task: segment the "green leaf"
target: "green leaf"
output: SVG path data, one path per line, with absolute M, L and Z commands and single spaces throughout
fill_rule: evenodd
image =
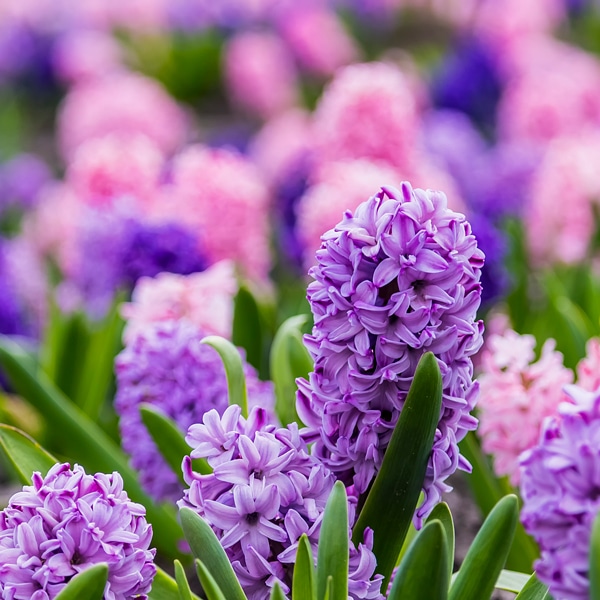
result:
M 429 351 L 422 356 L 400 416 L 385 454 L 382 465 L 353 530 L 353 539 L 356 544 L 362 541 L 364 530 L 369 526 L 374 532 L 374 553 L 377 559 L 378 570 L 384 577 L 382 590 L 386 588 L 410 525 L 422 487 L 441 409 L 442 381 L 436 357 Z
M 232 343 L 237 347 L 245 348 L 247 362 L 253 366 L 260 372 L 263 358 L 263 333 L 261 325 L 261 313 L 256 299 L 246 286 L 241 285 L 235 298 L 234 303 L 234 308 L 232 332 Z
M 195 562 L 198 576 L 205 594 L 208 600 L 227 600 L 226 597 L 213 576 L 200 559 L 196 559 Z
M 317 558 L 316 578 L 317 586 L 317 598 L 323 598 L 326 593 L 329 578 L 332 578 L 329 600 L 348 600 L 348 572 L 349 554 L 348 525 L 348 503 L 345 488 L 342 482 L 337 481 L 328 499 L 324 513 L 320 531 Z
M 332 600 L 333 596 L 333 578 L 334 577 L 330 576 L 327 578 L 325 594 L 323 600 Z
M 277 582 L 275 582 L 275 584 L 273 588 L 271 593 L 270 600 L 287 600 L 286 597 L 281 589 L 281 588 Z
M 532 575 L 519 572 L 503 569 L 500 573 L 495 585 L 495 589 L 500 589 L 512 592 L 518 594 L 528 582 Z
M 175 421 L 171 419 L 158 408 L 148 403 L 142 403 L 139 408 L 142 420 L 146 428 L 163 457 L 174 473 L 178 476 L 181 483 L 185 487 L 182 470 L 182 462 L 184 457 L 190 454 L 191 447 L 185 442 L 185 436 L 178 427 Z M 203 474 L 210 474 L 212 470 L 205 459 L 195 459 L 193 462 L 195 470 Z
M 519 594 L 516 596 L 515 600 L 553 600 L 546 586 L 539 581 L 534 573 L 530 578 Z M 592 597 L 591 600 L 595 600 Z
M 180 600 L 193 600 L 193 596 L 184 570 L 183 566 L 179 560 L 174 560 L 174 567 L 175 577 L 177 585 Z
M 590 600 L 600 600 L 600 513 L 599 511 L 594 520 L 592 528 L 590 547 L 589 571 L 590 579 Z
M 148 595 L 149 600 L 186 600 L 187 596 L 182 596 L 178 582 L 170 576 L 163 570 L 159 567 L 157 567 L 157 571 L 153 581 L 152 588 Z M 177 575 L 178 565 L 182 565 L 176 559 L 175 564 L 175 572 Z M 192 593 L 190 597 L 193 600 L 199 600 L 198 596 Z
M 293 575 L 292 592 L 292 598 L 304 600 L 316 600 L 316 585 L 314 569 L 314 561 L 311 548 L 307 535 L 303 533 L 299 541 Z
M 450 580 L 448 545 L 444 526 L 441 521 L 436 519 L 427 523 L 421 532 L 416 536 L 399 566 L 394 579 L 388 600 L 416 599 L 421 600 L 445 600 L 448 596 L 448 591 Z
M 454 566 L 455 533 L 453 518 L 447 503 L 441 502 L 435 506 L 427 520 L 427 522 L 438 520 L 444 528 L 446 543 L 447 541 L 447 551 L 450 576 L 452 574 Z
M 225 368 L 228 386 L 229 404 L 238 404 L 242 409 L 242 414 L 245 418 L 248 414 L 247 394 L 246 383 L 243 368 L 243 362 L 239 351 L 233 344 L 224 338 L 217 336 L 207 336 L 200 342 L 214 348 L 219 354 L 223 362 Z
M 297 388 L 296 379 L 300 377 L 306 378 L 315 365 L 302 341 L 302 329 L 310 318 L 306 315 L 298 315 L 289 318 L 280 326 L 273 340 L 270 356 L 270 371 L 275 390 L 276 402 L 276 412 L 281 422 L 286 425 L 292 422 L 299 422 L 295 407 L 296 393 Z
M 58 461 L 30 436 L 16 428 L 8 425 L 0 424 L 0 448 L 13 466 L 21 482 L 26 485 L 32 482 L 32 474 L 37 470 L 44 476 Z
M 130 468 L 126 457 L 117 445 L 101 428 L 76 406 L 67 399 L 48 379 L 43 371 L 34 372 L 35 367 L 30 358 L 17 343 L 4 336 L 0 336 L 0 362 L 14 389 L 37 409 L 47 421 L 49 426 L 60 432 L 66 449 L 71 459 L 81 464 L 89 472 L 97 472 L 110 473 L 117 470 L 123 478 L 125 488 L 133 501 L 144 505 L 147 510 L 147 517 L 153 526 L 153 542 L 166 557 L 173 558 L 180 556 L 177 544 L 181 538 L 181 530 L 173 512 L 164 507 L 155 505 L 139 484 L 137 473 Z
M 200 559 L 214 578 L 217 584 L 228 600 L 247 600 L 225 552 L 212 529 L 202 518 L 189 508 L 184 507 L 179 510 L 184 533 L 194 557 Z
M 510 495 L 502 499 L 490 513 L 483 524 L 469 549 L 450 591 L 449 600 L 482 600 L 490 598 L 499 575 L 505 563 L 513 538 L 518 516 L 518 502 L 516 496 Z
M 108 576 L 108 563 L 98 563 L 86 569 L 75 575 L 56 597 L 56 600 L 102 600 L 104 596 L 104 592 Z

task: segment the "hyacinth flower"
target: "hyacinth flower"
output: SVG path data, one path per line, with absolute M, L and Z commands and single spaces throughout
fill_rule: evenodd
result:
M 5 509 L 0 512 L 0 595 L 13 600 L 52 600 L 64 589 L 74 576 L 96 563 L 107 563 L 108 575 L 103 597 L 108 600 L 125 600 L 147 597 L 156 569 L 154 562 L 155 550 L 150 548 L 153 528 L 146 522 L 144 506 L 131 501 L 124 489 L 120 473 L 88 475 L 81 466 L 75 465 L 72 470 L 67 463 L 53 466 L 44 478 L 39 471 L 33 474 L 32 483 L 13 495 Z
M 215 410 L 207 411 L 201 423 L 190 426 L 186 440 L 193 450 L 183 463 L 184 477 L 189 487 L 179 505 L 193 510 L 209 523 L 218 537 L 249 600 L 269 600 L 275 581 L 286 594 L 291 590 L 293 568 L 300 539 L 303 534 L 307 536 L 310 545 L 316 552 L 324 509 L 335 482 L 333 473 L 309 453 L 295 423 L 284 429 L 271 424 L 263 408 L 254 408 L 246 419 L 241 416 L 241 407 L 234 405 L 227 408 L 221 417 Z M 374 576 L 375 560 L 372 553 L 372 535 L 367 531 L 365 543 L 350 548 L 348 598 L 382 598 L 380 591 L 382 576 Z M 191 458 L 205 458 L 214 470 L 210 475 L 202 475 L 193 471 Z
M 535 360 L 535 338 L 531 335 L 520 335 L 510 329 L 502 335 L 493 335 L 487 341 L 487 346 L 481 357 L 479 414 L 480 422 L 478 433 L 481 438 L 483 450 L 493 457 L 494 470 L 498 476 L 508 476 L 513 485 L 519 485 L 519 455 L 536 444 L 543 421 L 554 413 L 561 402 L 565 402 L 568 398 L 562 388 L 573 381 L 573 372 L 563 365 L 563 355 L 555 350 L 555 341 L 551 339 L 544 342 L 539 359 Z
M 423 489 L 425 499 L 415 515 L 418 525 L 449 488 L 443 481 L 458 468 L 469 470 L 469 464 L 460 454 L 457 443 L 478 424 L 470 412 L 476 404 L 478 387 L 473 381 L 472 355 L 481 347 L 483 325 L 475 316 L 482 295 L 479 280 L 484 258 L 464 216 L 448 209 L 444 193 L 414 189 L 406 182 L 398 189 L 387 187 L 357 207 L 355 213 L 347 212 L 342 222 L 323 235 L 316 266 L 308 272 L 314 280 L 308 287 L 308 298 L 314 318 L 314 328 L 304 341 L 316 364 L 308 379 L 298 379 L 297 411 L 307 428 L 302 432 L 308 442 L 314 442 L 314 453 L 347 485 L 354 485 L 357 494 L 365 493 L 377 472 L 408 392 L 419 358 L 429 350 L 436 355 L 443 379 L 442 409 Z
M 139 472 L 142 486 L 157 501 L 175 501 L 181 498 L 183 489 L 178 477 L 171 469 L 163 458 L 142 421 L 139 405 L 147 403 L 160 410 L 184 431 L 193 424 L 199 422 L 207 411 L 214 409 L 220 414 L 228 407 L 228 391 L 225 370 L 216 350 L 200 342 L 206 336 L 196 325 L 184 319 L 151 323 L 127 341 L 126 347 L 115 359 L 117 386 L 115 402 L 123 448 L 130 456 L 132 466 Z M 273 420 L 274 397 L 272 383 L 260 381 L 254 368 L 243 362 L 250 406 L 262 406 L 265 414 Z
M 600 395 L 596 392 L 589 392 L 577 386 L 567 386 L 566 391 L 573 403 L 562 403 L 554 417 L 547 420 L 543 427 L 537 444 L 521 456 L 521 493 L 523 500 L 521 519 L 526 529 L 540 545 L 541 557 L 535 564 L 536 573 L 540 581 L 544 582 L 555 600 L 584 600 L 590 597 L 590 549 L 592 525 L 600 510 Z

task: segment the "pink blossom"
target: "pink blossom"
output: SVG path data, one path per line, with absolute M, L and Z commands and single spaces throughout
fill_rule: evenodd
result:
M 340 70 L 325 90 L 315 111 L 313 127 L 314 143 L 318 162 L 331 162 L 361 158 L 382 161 L 405 172 L 409 171 L 414 161 L 414 140 L 417 135 L 417 113 L 414 92 L 407 78 L 399 69 L 390 64 L 375 62 L 350 65 Z
M 187 223 L 200 229 L 206 254 L 212 262 L 230 258 L 239 265 L 246 276 L 263 282 L 267 278 L 270 262 L 268 214 L 269 202 L 268 188 L 255 167 L 246 158 L 235 152 L 223 149 L 211 149 L 197 145 L 190 147 L 176 158 L 173 167 L 173 192 L 171 204 L 166 204 L 164 210 L 184 215 Z
M 586 355 L 579 363 L 576 370 L 577 374 L 577 384 L 584 389 L 595 393 L 600 387 L 600 338 L 590 338 L 586 345 Z
M 228 91 L 234 103 L 246 112 L 266 119 L 298 104 L 299 96 L 296 68 L 287 47 L 277 35 L 266 31 L 246 31 L 237 34 L 229 40 L 224 51 L 224 63 L 225 79 Z
M 176 103 L 156 81 L 138 74 L 128 73 L 118 73 L 88 82 L 84 82 L 74 87 L 63 102 L 58 115 L 58 135 L 61 151 L 65 157 L 72 157 L 77 147 L 90 138 L 100 137 L 112 133 L 125 137 L 135 135 L 144 135 L 151 140 L 165 153 L 171 153 L 183 143 L 186 133 L 186 119 L 184 113 Z
M 533 260 L 539 264 L 557 261 L 572 263 L 582 260 L 587 254 L 590 241 L 594 231 L 594 219 L 592 207 L 592 200 L 600 197 L 600 172 L 597 167 L 600 156 L 600 136 L 593 135 L 572 138 L 556 139 L 549 147 L 533 179 L 529 204 L 526 208 L 525 221 L 528 241 Z
M 52 60 L 55 72 L 62 81 L 72 84 L 85 80 L 105 75 L 109 72 L 119 70 L 121 66 L 122 56 L 121 50 L 116 40 L 108 33 L 101 31 L 75 29 L 59 38 L 56 42 L 53 49 Z
M 338 68 L 357 61 L 359 54 L 359 50 L 335 13 L 329 8 L 308 2 L 304 2 L 282 12 L 281 18 L 277 22 L 278 30 L 291 49 L 294 55 L 302 67 L 317 76 L 326 77 L 333 75 Z
M 89 140 L 78 147 L 67 170 L 67 180 L 80 201 L 87 205 L 99 208 L 109 208 L 118 199 L 125 196 L 134 199 L 140 206 L 150 207 L 155 200 L 156 190 L 164 163 L 163 155 L 153 142 L 142 136 L 135 136 L 123 138 L 114 134 Z
M 153 323 L 165 321 L 185 319 L 209 334 L 219 335 L 227 338 L 231 337 L 231 331 L 233 315 L 233 298 L 237 290 L 237 283 L 234 272 L 234 265 L 228 261 L 220 261 L 202 272 L 185 276 L 168 273 L 162 273 L 154 278 L 143 277 L 138 282 L 132 295 L 132 302 L 123 304 L 121 308 L 121 315 L 128 321 L 123 336 L 126 343 L 130 343 Z
M 555 340 L 549 339 L 543 345 L 540 358 L 536 362 L 534 353 L 535 339 L 532 335 L 520 335 L 509 329 L 502 335 L 493 335 L 488 338 L 486 348 L 482 353 L 481 364 L 479 410 L 480 424 L 478 432 L 481 437 L 483 450 L 494 457 L 494 469 L 499 476 L 507 475 L 514 486 L 519 484 L 519 467 L 518 458 L 521 452 L 534 446 L 538 439 L 540 427 L 545 418 L 554 414 L 559 404 L 569 400 L 562 387 L 573 382 L 573 373 L 563 365 L 563 355 L 555 350 Z

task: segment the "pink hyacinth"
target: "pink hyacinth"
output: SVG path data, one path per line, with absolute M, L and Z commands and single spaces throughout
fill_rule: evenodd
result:
M 498 126 L 500 134 L 504 139 L 545 142 L 560 136 L 581 134 L 591 127 L 597 127 L 600 123 L 600 62 L 590 54 L 554 40 L 536 38 L 524 42 L 515 47 L 514 58 L 508 58 L 506 68 L 511 72 L 498 109 Z
M 182 110 L 176 103 L 156 81 L 138 74 L 128 73 L 118 73 L 78 85 L 68 94 L 60 109 L 58 117 L 58 135 L 61 151 L 65 157 L 72 157 L 77 147 L 87 140 L 113 133 L 126 137 L 133 135 L 144 135 L 153 141 L 164 153 L 171 153 L 184 142 L 186 134 L 186 119 Z
M 417 112 L 415 95 L 407 77 L 397 68 L 390 64 L 374 62 L 352 65 L 340 70 L 319 101 L 314 117 L 313 130 L 317 162 L 330 162 L 363 158 L 385 162 L 407 174 L 414 163 L 414 140 L 417 135 Z
M 237 290 L 237 283 L 232 262 L 223 261 L 213 265 L 204 271 L 185 276 L 163 272 L 154 278 L 140 278 L 133 292 L 132 302 L 122 305 L 121 312 L 127 323 L 123 336 L 126 343 L 130 343 L 151 324 L 164 321 L 186 319 L 210 335 L 219 335 L 227 338 L 231 337 L 231 331 L 233 315 L 233 298 Z
M 172 203 L 165 206 L 166 211 L 174 211 L 184 215 L 188 224 L 198 227 L 203 235 L 204 247 L 207 256 L 213 262 L 230 258 L 241 267 L 243 274 L 252 279 L 266 281 L 270 265 L 270 258 L 268 224 L 269 192 L 257 169 L 244 157 L 236 152 L 223 149 L 211 149 L 197 145 L 190 147 L 176 158 L 173 167 L 173 181 L 174 185 Z
M 530 335 L 520 335 L 509 329 L 502 335 L 493 335 L 488 338 L 487 347 L 482 354 L 481 363 L 479 411 L 480 423 L 478 432 L 481 437 L 483 450 L 494 457 L 494 469 L 499 476 L 507 475 L 514 486 L 519 484 L 519 455 L 537 442 L 541 425 L 545 418 L 554 414 L 559 404 L 569 400 L 562 387 L 573 382 L 573 373 L 563 365 L 563 355 L 555 350 L 555 341 L 550 339 L 545 342 L 539 360 L 535 361 L 535 338 Z
M 586 355 L 579 363 L 576 370 L 577 374 L 577 385 L 586 390 L 592 392 L 598 391 L 600 387 L 600 338 L 591 338 L 586 345 Z
M 224 71 L 227 88 L 234 103 L 245 112 L 266 119 L 298 104 L 299 100 L 299 91 L 295 64 L 286 46 L 277 35 L 264 31 L 245 31 L 237 34 L 229 40 L 224 51 Z
M 291 49 L 299 64 L 309 72 L 321 77 L 328 77 L 333 75 L 337 69 L 357 61 L 360 51 L 333 10 L 316 3 L 305 2 L 297 4 L 287 10 L 283 11 L 277 22 L 278 30 Z
M 555 140 L 549 147 L 534 177 L 529 195 L 530 201 L 525 213 L 525 221 L 528 241 L 533 261 L 542 264 L 557 261 L 572 263 L 580 261 L 586 256 L 589 244 L 594 231 L 594 219 L 592 201 L 600 197 L 600 172 L 597 167 L 597 161 L 600 154 L 600 136 L 593 135 Z
M 125 197 L 134 201 L 140 207 L 150 208 L 156 199 L 157 188 L 164 163 L 164 157 L 158 148 L 148 139 L 142 136 L 123 138 L 115 134 L 87 141 L 78 148 L 67 170 L 67 179 L 78 199 L 83 203 L 96 208 L 107 208 Z

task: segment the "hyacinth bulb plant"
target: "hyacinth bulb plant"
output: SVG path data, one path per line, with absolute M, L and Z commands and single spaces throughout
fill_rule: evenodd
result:
M 194 352 L 200 357 L 199 343 L 211 346 L 221 358 L 226 376 L 228 406 L 208 410 L 184 432 L 177 419 L 141 403 L 141 422 L 171 470 L 178 475 L 181 494 L 178 503 L 159 503 L 148 494 L 124 452 L 101 426 L 97 407 L 71 401 L 25 349 L 9 338 L 0 339 L 0 362 L 14 389 L 60 433 L 60 455 L 77 467 L 58 460 L 20 430 L 0 423 L 0 447 L 24 485 L 0 514 L 0 590 L 3 598 L 71 599 L 238 600 L 330 600 L 389 599 L 490 600 L 496 587 L 513 591 L 520 600 L 547 598 L 547 588 L 530 572 L 503 571 L 517 525 L 519 503 L 514 495 L 503 497 L 489 513 L 459 569 L 454 575 L 454 526 L 448 506 L 439 500 L 451 472 L 468 466 L 456 444 L 477 425 L 470 413 L 478 397 L 471 359 L 481 343 L 482 326 L 475 316 L 481 293 L 479 278 L 484 258 L 464 216 L 447 208 L 444 194 L 403 185 L 398 189 L 385 187 L 324 235 L 308 294 L 314 320 L 313 331 L 302 340 L 303 316 L 284 321 L 271 344 L 270 366 L 275 394 L 275 415 L 261 402 L 252 406 L 246 380 L 249 371 L 236 345 L 222 337 L 194 338 Z M 599 561 L 600 525 L 579 561 Z M 589 567 L 589 598 L 600 599 L 600 584 Z M 257 306 L 246 297 L 245 314 L 257 314 Z M 586 469 L 589 454 L 582 450 L 576 459 Z M 239 313 L 233 323 L 248 323 Z

